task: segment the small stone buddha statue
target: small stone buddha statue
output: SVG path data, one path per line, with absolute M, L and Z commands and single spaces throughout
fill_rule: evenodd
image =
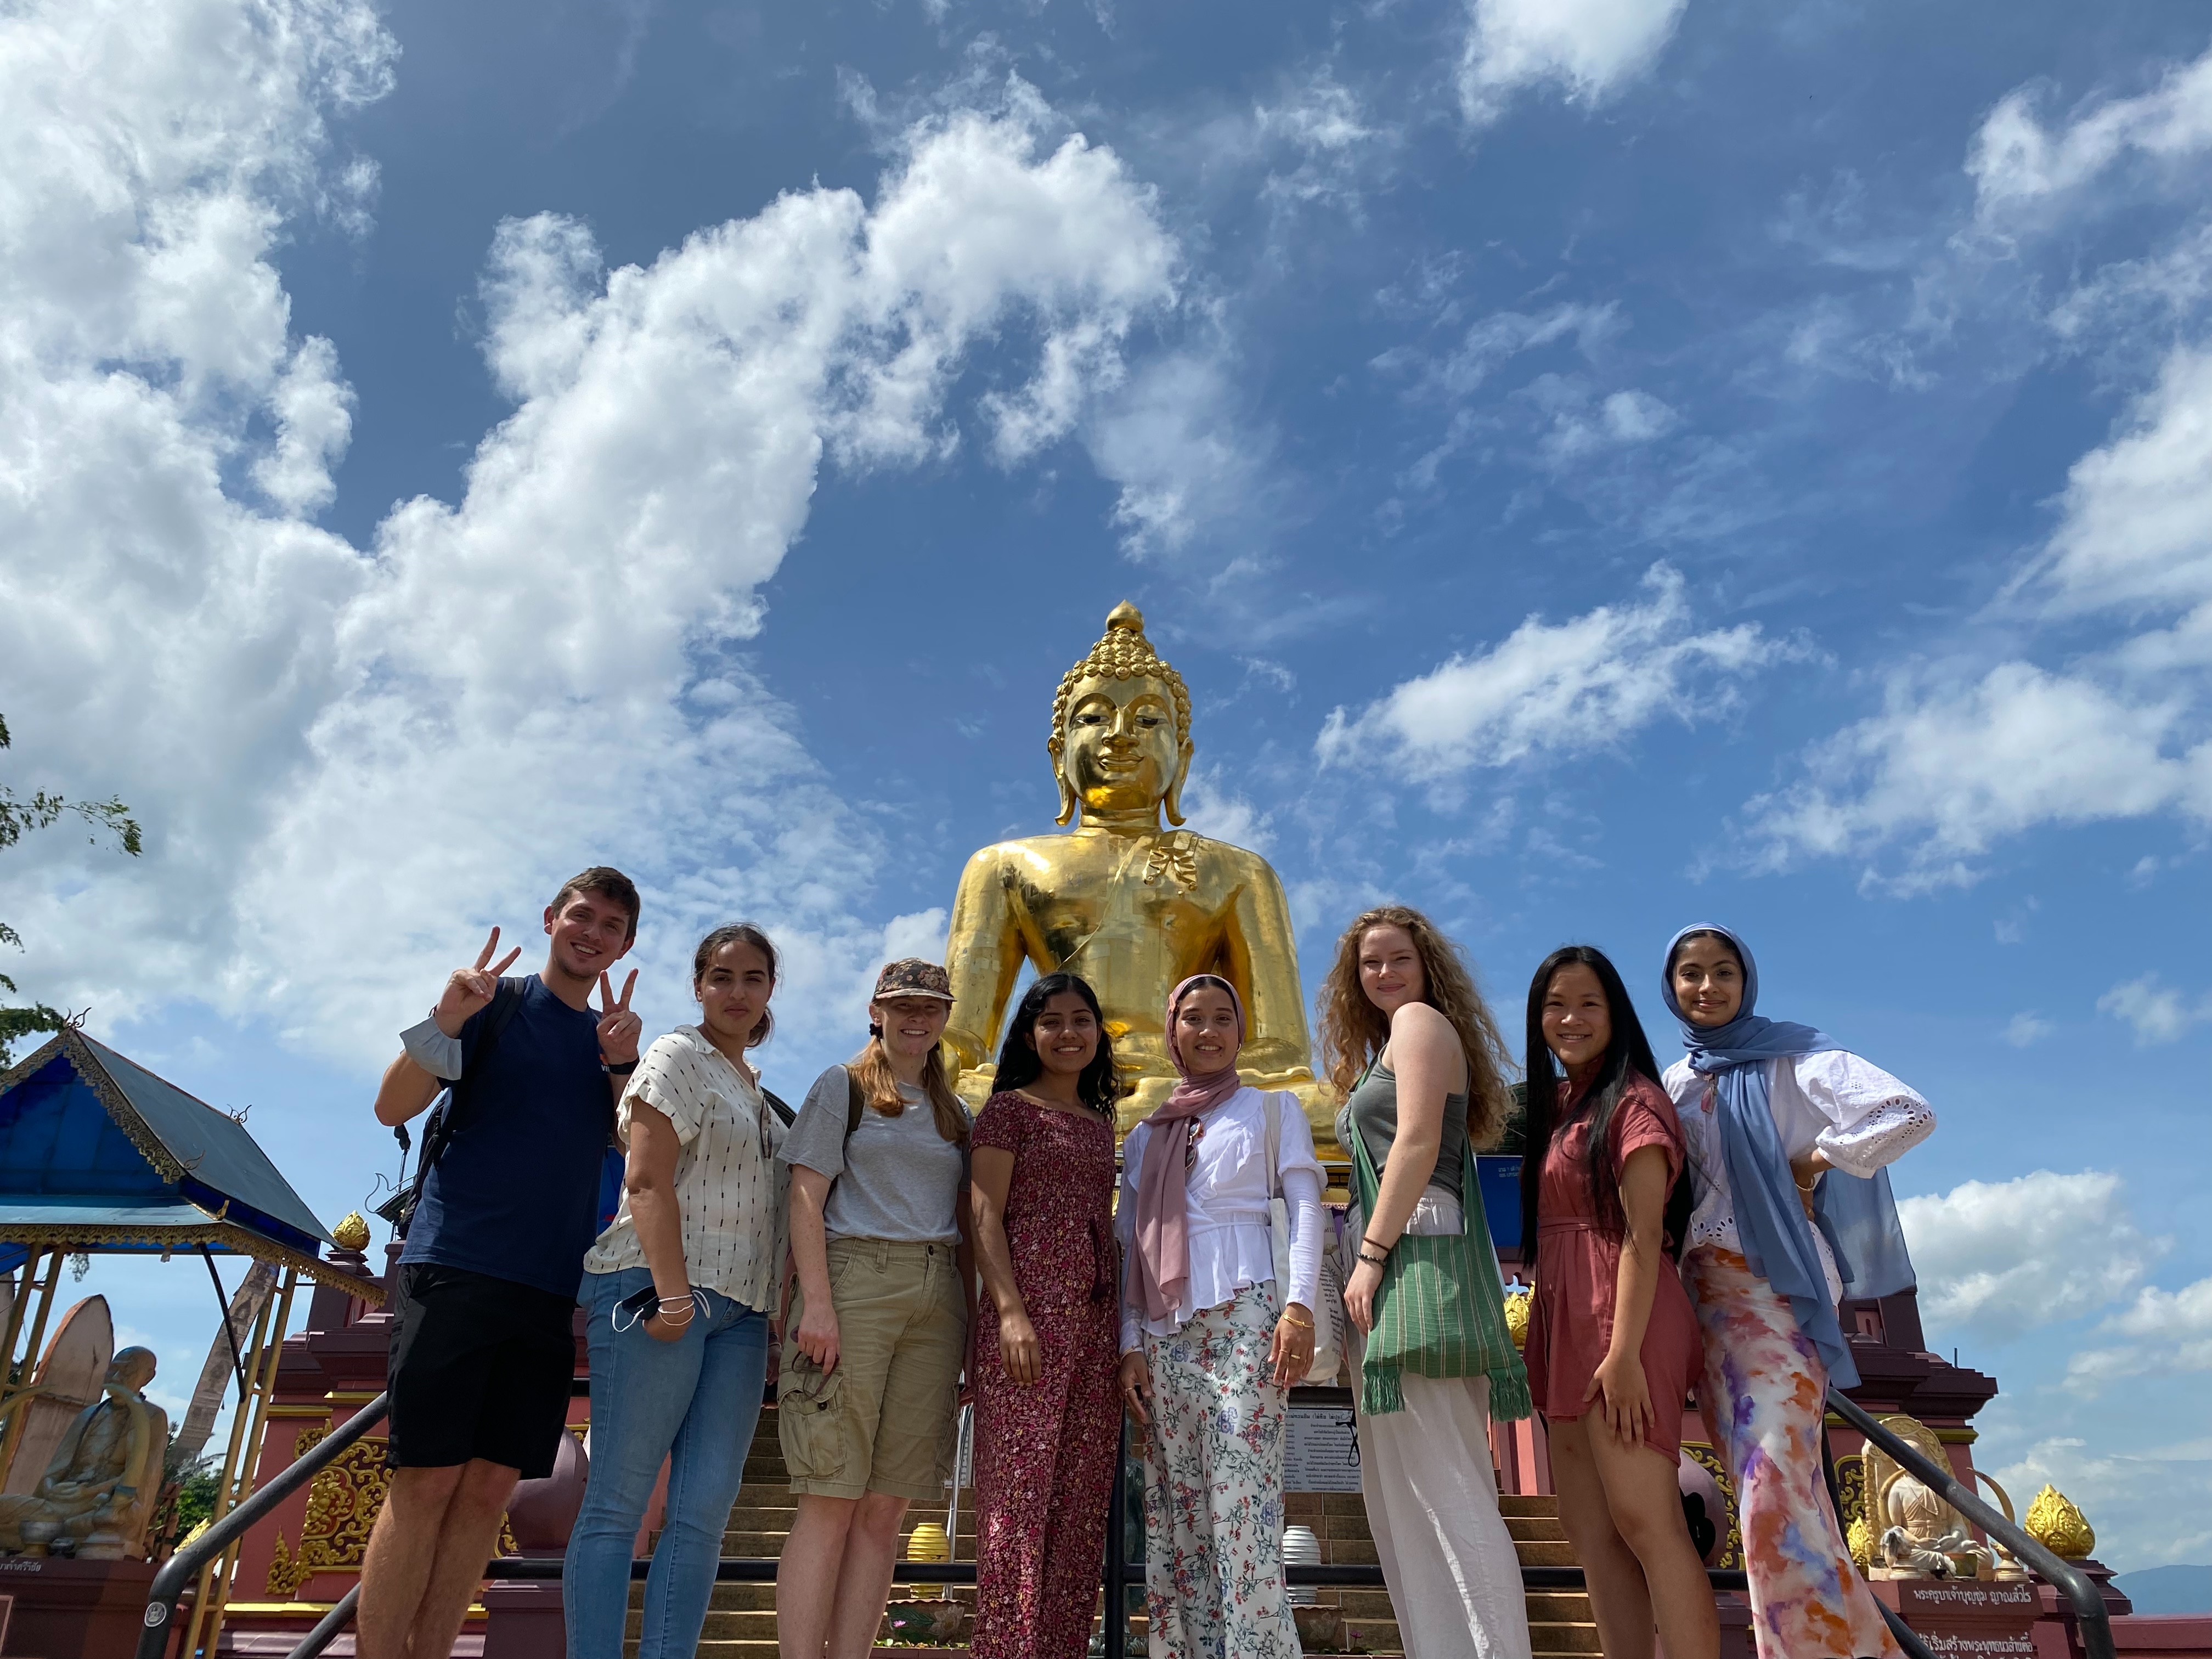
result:
M 82 1559 L 117 1559 L 143 1553 L 145 1528 L 159 1492 L 168 1430 L 164 1412 L 143 1400 L 143 1390 L 155 1375 L 155 1356 L 144 1347 L 129 1347 L 116 1354 L 106 1376 L 105 1398 L 88 1407 L 71 1422 L 38 1486 L 30 1493 L 0 1496 L 0 1553 L 73 1554 Z
M 1182 677 L 1154 652 L 1136 608 L 1123 603 L 1109 616 L 1105 635 L 1060 682 L 1047 746 L 1057 772 L 1060 824 L 1075 820 L 1072 833 L 1025 837 L 986 848 L 971 857 L 960 879 L 951 921 L 946 959 L 956 1001 L 944 1040 L 960 1073 L 959 1092 L 976 1106 L 988 1097 L 1001 1024 L 1022 965 L 1080 975 L 1096 991 L 1109 1025 L 1125 1088 L 1119 1127 L 1124 1131 L 1164 1101 L 1177 1076 L 1164 1053 L 1162 1023 L 1169 991 L 1193 973 L 1216 972 L 1237 987 L 1249 1019 L 1239 1071 L 1249 1084 L 1296 1091 L 1325 1146 L 1334 1107 L 1314 1080 L 1291 921 L 1279 878 L 1258 854 L 1184 830 L 1181 799 L 1193 757 L 1190 697 Z

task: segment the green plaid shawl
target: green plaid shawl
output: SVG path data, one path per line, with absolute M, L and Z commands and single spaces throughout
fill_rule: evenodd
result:
M 1403 1409 L 1401 1378 L 1405 1371 L 1433 1379 L 1485 1375 L 1490 1379 L 1489 1412 L 1493 1421 L 1526 1419 L 1533 1411 L 1523 1363 L 1505 1325 L 1501 1275 L 1484 1211 L 1472 1147 L 1463 1151 L 1463 1233 L 1454 1236 L 1401 1236 L 1389 1255 L 1375 1300 L 1375 1327 L 1367 1335 L 1362 1369 L 1360 1411 L 1374 1416 Z M 1362 1221 L 1374 1215 L 1379 1182 L 1363 1136 L 1355 1122 L 1352 1139 Z

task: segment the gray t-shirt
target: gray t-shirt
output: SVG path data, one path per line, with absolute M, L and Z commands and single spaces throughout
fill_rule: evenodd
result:
M 1398 1129 L 1397 1081 L 1392 1070 L 1378 1060 L 1355 1085 L 1336 1117 L 1337 1139 L 1348 1157 L 1353 1153 L 1352 1137 L 1355 1124 L 1363 1135 L 1378 1180 L 1382 1175 Z M 1427 1183 L 1463 1200 L 1464 1157 L 1467 1138 L 1467 1093 L 1447 1094 L 1436 1167 Z
M 934 1115 L 921 1087 L 900 1085 L 908 1108 L 896 1117 L 866 1108 L 848 1141 L 849 1093 L 846 1067 L 835 1065 L 823 1073 L 808 1094 L 777 1156 L 787 1164 L 805 1167 L 833 1179 L 823 1216 L 828 1236 L 917 1243 L 957 1243 L 955 1206 L 968 1173 L 967 1146 L 947 1142 L 938 1133 Z

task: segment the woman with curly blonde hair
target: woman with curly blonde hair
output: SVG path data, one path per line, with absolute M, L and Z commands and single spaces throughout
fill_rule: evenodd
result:
M 1363 1494 L 1408 1659 L 1528 1659 L 1530 1640 L 1516 1553 L 1499 1511 L 1488 1438 L 1489 1420 L 1525 1418 L 1531 1409 L 1524 1370 L 1504 1324 L 1501 1279 L 1474 1176 L 1474 1150 L 1494 1142 L 1505 1115 L 1507 1049 L 1455 946 L 1418 911 L 1394 904 L 1365 911 L 1344 933 L 1321 1000 L 1321 1045 L 1328 1077 L 1346 1102 L 1337 1118 L 1338 1139 L 1354 1163 L 1358 1260 L 1345 1293 L 1361 1379 L 1358 1407 Z

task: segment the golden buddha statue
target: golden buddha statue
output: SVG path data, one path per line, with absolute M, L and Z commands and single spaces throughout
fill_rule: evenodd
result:
M 1162 1022 L 1169 991 L 1193 973 L 1215 972 L 1237 988 L 1249 1023 L 1239 1073 L 1256 1087 L 1294 1090 L 1325 1145 L 1334 1107 L 1310 1072 L 1308 1031 L 1287 904 L 1279 878 L 1260 854 L 1183 830 L 1180 798 L 1193 758 L 1190 701 L 1183 678 L 1153 651 L 1137 609 L 1125 602 L 1109 616 L 1105 635 L 1060 682 L 1048 745 L 1058 777 L 1060 824 L 1076 820 L 1072 833 L 1013 839 L 978 851 L 963 869 L 951 915 L 946 959 L 956 1001 L 945 1036 L 963 1098 L 978 1106 L 989 1096 L 1000 1026 L 1022 966 L 1079 974 L 1095 989 L 1106 1015 L 1125 1087 L 1119 1126 L 1124 1131 L 1162 1103 L 1177 1077 L 1164 1050 Z

